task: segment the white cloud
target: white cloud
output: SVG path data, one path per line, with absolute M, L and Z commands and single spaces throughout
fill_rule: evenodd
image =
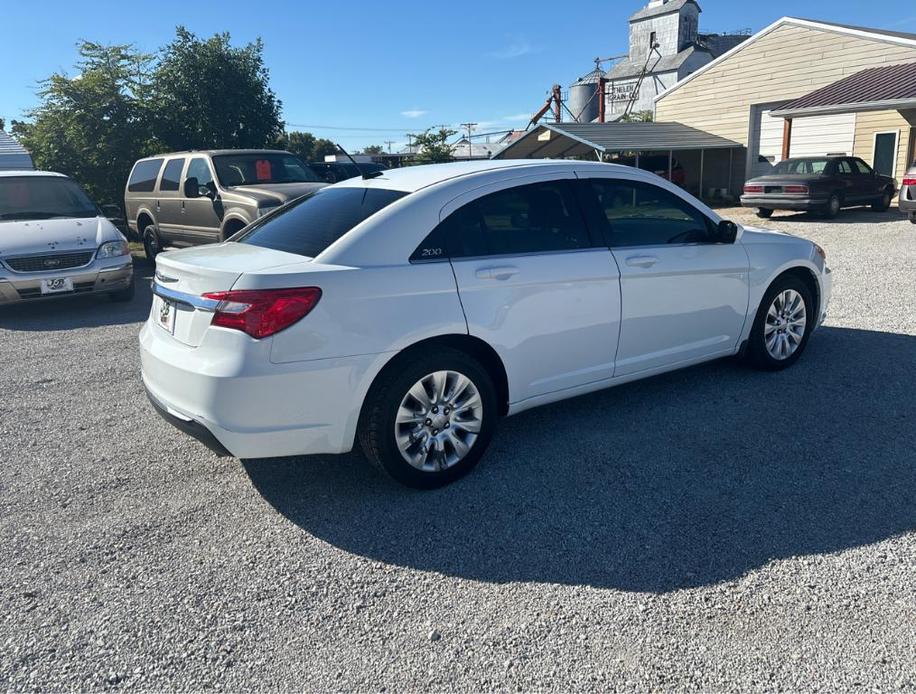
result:
M 512 37 L 510 36 L 506 45 L 502 48 L 488 53 L 489 57 L 503 60 L 512 59 L 538 52 L 540 49 L 533 46 L 526 38 L 517 36 Z
M 402 116 L 413 119 L 419 118 L 427 114 L 428 112 L 427 110 L 415 109 L 411 109 L 400 112 Z

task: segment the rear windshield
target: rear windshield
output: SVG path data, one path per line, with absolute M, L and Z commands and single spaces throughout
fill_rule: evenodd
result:
M 98 213 L 97 208 L 76 183 L 68 178 L 47 176 L 23 176 L 21 177 L 0 177 L 0 221 L 19 220 L 32 220 L 62 218 L 85 218 L 96 217 Z
M 775 165 L 772 173 L 777 174 L 790 174 L 821 175 L 825 170 L 830 160 L 825 158 L 823 159 L 816 159 L 784 160 Z
M 301 159 L 289 154 L 264 152 L 266 153 L 220 155 L 214 156 L 213 160 L 219 180 L 225 186 L 255 185 L 312 182 L 323 182 Z
M 343 188 L 330 187 L 311 193 L 296 200 L 251 226 L 240 236 L 234 237 L 232 241 L 293 253 L 313 258 L 360 223 L 387 206 L 405 196 L 406 192 L 372 188 L 351 187 Z

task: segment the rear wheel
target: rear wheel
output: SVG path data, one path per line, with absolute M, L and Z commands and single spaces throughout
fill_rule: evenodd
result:
M 142 235 L 142 240 L 146 257 L 151 262 L 155 263 L 155 258 L 162 249 L 161 239 L 158 234 L 154 224 L 148 224 L 144 229 Z
M 892 192 L 885 190 L 879 199 L 872 203 L 872 210 L 878 212 L 884 212 L 889 209 L 892 201 Z
M 836 217 L 840 212 L 842 205 L 841 199 L 838 193 L 833 193 L 829 198 L 823 213 L 825 218 L 831 219 Z
M 793 275 L 787 275 L 777 279 L 765 294 L 756 316 L 749 340 L 748 355 L 750 362 L 759 368 L 770 370 L 781 370 L 794 364 L 804 351 L 811 332 L 816 324 L 814 301 L 810 290 L 803 280 Z
M 759 218 L 768 219 L 772 217 L 774 210 L 766 208 L 759 208 L 756 213 Z
M 467 474 L 479 461 L 490 441 L 497 422 L 497 401 L 495 387 L 487 371 L 474 359 L 462 352 L 447 347 L 392 364 L 369 391 L 359 426 L 360 444 L 367 458 L 396 480 L 410 487 L 428 489 L 443 486 Z

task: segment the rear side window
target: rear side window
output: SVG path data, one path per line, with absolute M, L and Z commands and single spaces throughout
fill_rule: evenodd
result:
M 838 160 L 836 163 L 836 169 L 839 174 L 848 175 L 853 173 L 852 169 L 848 161 L 844 160 Z
M 311 257 L 315 257 L 357 225 L 397 200 L 405 196 L 406 192 L 372 188 L 326 188 L 302 197 L 252 225 L 248 230 L 234 241 Z
M 128 192 L 152 192 L 155 188 L 156 181 L 162 164 L 163 159 L 152 159 L 138 162 L 134 167 L 131 173 L 128 183 Z
M 451 214 L 443 223 L 449 253 L 452 258 L 552 252 L 587 248 L 592 246 L 586 226 L 570 186 L 563 180 L 516 187 L 490 194 L 468 204 Z
M 179 190 L 179 186 L 181 175 L 184 165 L 185 159 L 173 159 L 167 163 L 163 172 L 159 187 L 160 191 L 175 191 Z
M 872 175 L 872 170 L 866 163 L 859 159 L 853 159 L 852 162 L 859 174 L 866 175 Z
M 705 216 L 679 197 L 659 187 L 646 183 L 609 179 L 589 179 L 588 186 L 596 197 L 606 223 L 605 230 L 608 246 L 613 248 L 621 247 L 712 242 L 712 226 Z

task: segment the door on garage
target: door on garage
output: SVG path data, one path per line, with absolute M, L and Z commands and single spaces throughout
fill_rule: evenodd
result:
M 895 174 L 899 132 L 895 131 L 890 132 L 881 132 L 875 134 L 873 159 L 873 168 L 879 173 L 884 175 L 893 177 Z
M 784 118 L 770 116 L 770 112 L 783 104 L 779 103 L 753 106 L 751 114 L 751 130 L 749 140 L 749 145 L 747 174 L 748 178 L 765 175 L 771 171 L 774 165 L 781 161 L 784 126 Z
M 855 137 L 856 113 L 844 113 L 831 115 L 795 118 L 792 124 L 790 151 L 791 157 L 824 156 L 829 154 L 844 155 L 852 155 Z

